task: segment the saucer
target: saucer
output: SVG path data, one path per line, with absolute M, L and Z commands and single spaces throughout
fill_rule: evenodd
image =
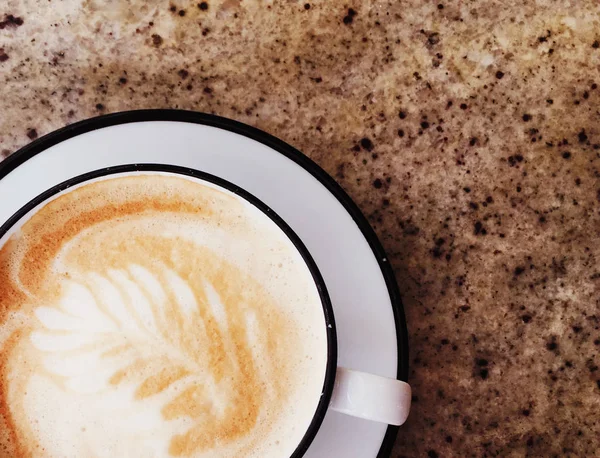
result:
M 325 281 L 334 309 L 338 335 L 338 365 L 406 381 L 408 372 L 408 347 L 404 314 L 393 271 L 374 232 L 363 215 L 339 185 L 312 161 L 290 146 L 262 131 L 234 121 L 206 114 L 173 110 L 145 110 L 107 115 L 74 124 L 39 139 L 14 154 L 0 164 L 0 213 L 0 224 L 7 220 L 23 206 L 46 190 L 73 177 L 99 169 L 134 163 L 159 163 L 191 168 L 220 177 L 248 191 L 273 209 L 300 237 L 312 255 Z M 305 458 L 385 458 L 390 454 L 398 428 L 346 416 L 330 410 Z

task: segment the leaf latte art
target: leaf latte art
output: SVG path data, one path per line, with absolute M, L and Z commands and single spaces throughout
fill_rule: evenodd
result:
M 155 457 L 287 457 L 295 450 L 312 419 L 323 387 L 327 348 L 323 312 L 317 288 L 302 257 L 276 224 L 245 200 L 211 184 L 196 179 L 160 173 L 139 173 L 101 179 L 77 186 L 39 206 L 0 239 L 0 457 L 62 458 Z

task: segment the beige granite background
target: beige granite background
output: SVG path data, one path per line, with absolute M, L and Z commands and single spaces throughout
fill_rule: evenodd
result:
M 600 456 L 600 94 L 600 4 L 595 0 L 559 1 L 486 0 L 322 1 L 176 0 L 2 0 L 0 7 L 0 153 L 5 156 L 51 130 L 94 115 L 137 108 L 174 107 L 215 113 L 255 125 L 298 147 L 333 175 L 357 202 L 376 229 L 393 262 L 405 303 L 411 343 L 411 382 L 415 390 L 413 414 L 399 435 L 393 457 L 506 456 Z

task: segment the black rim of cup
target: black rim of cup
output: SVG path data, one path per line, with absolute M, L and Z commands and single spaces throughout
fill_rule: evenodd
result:
M 408 382 L 409 360 L 408 334 L 403 305 L 393 269 L 385 252 L 374 231 L 361 211 L 339 184 L 313 161 L 292 146 L 261 130 L 234 120 L 206 113 L 172 109 L 146 109 L 114 113 L 84 120 L 64 127 L 39 138 L 25 146 L 0 163 L 0 180 L 27 161 L 51 147 L 71 138 L 93 131 L 112 126 L 133 123 L 159 121 L 181 122 L 208 126 L 224 130 L 247 137 L 268 147 L 296 163 L 322 184 L 335 197 L 351 216 L 367 241 L 381 269 L 391 302 L 396 330 L 398 363 L 397 379 Z M 386 458 L 390 456 L 399 428 L 389 425 L 376 458 Z
M 228 181 L 210 174 L 190 168 L 161 164 L 129 164 L 92 171 L 72 178 L 51 188 L 30 201 L 19 210 L 0 227 L 0 240 L 19 222 L 51 199 L 61 193 L 68 193 L 70 188 L 98 179 L 141 174 L 165 173 L 169 175 L 182 175 L 213 184 L 233 193 L 251 204 L 277 225 L 301 255 L 311 274 L 320 298 L 324 316 L 324 322 L 327 339 L 327 361 L 322 392 L 312 420 L 306 432 L 290 458 L 297 458 L 302 457 L 309 447 L 317 433 L 323 421 L 330 402 L 334 385 L 337 366 L 337 339 L 335 322 L 331 302 L 324 281 L 316 264 L 305 245 L 288 224 L 269 207 L 249 192 Z

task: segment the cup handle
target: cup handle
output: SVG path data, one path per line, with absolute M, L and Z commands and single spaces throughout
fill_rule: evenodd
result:
M 344 368 L 338 366 L 330 407 L 335 411 L 352 416 L 393 425 L 402 425 L 407 419 L 411 404 L 411 387 L 405 382 L 362 372 L 355 371 Z

